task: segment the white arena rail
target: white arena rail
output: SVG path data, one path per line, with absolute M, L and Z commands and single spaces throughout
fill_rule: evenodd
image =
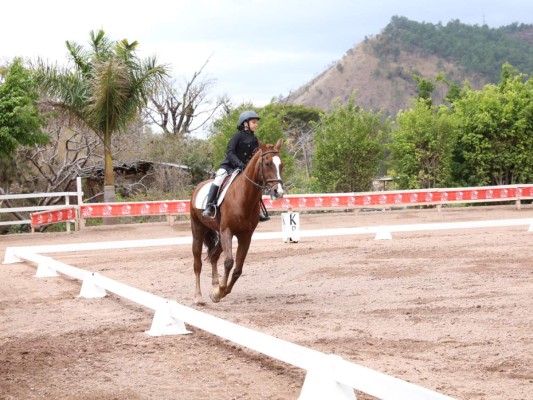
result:
M 108 291 L 151 309 L 155 312 L 151 327 L 147 333 L 153 336 L 188 333 L 185 323 L 281 361 L 306 370 L 306 376 L 300 395 L 299 400 L 321 399 L 342 400 L 355 398 L 354 389 L 384 400 L 444 400 L 450 397 L 353 363 L 332 354 L 325 354 L 221 319 L 108 278 L 100 274 L 83 270 L 58 261 L 38 253 L 51 253 L 183 244 L 191 243 L 191 237 L 180 238 L 71 244 L 43 246 L 9 247 L 5 253 L 4 264 L 19 262 L 27 260 L 38 264 L 36 277 L 56 276 L 58 272 L 82 281 L 82 285 L 79 296 L 84 298 L 103 297 Z M 529 225 L 529 232 L 533 231 L 533 218 L 501 220 L 409 225 L 398 225 L 335 229 L 313 230 L 300 232 L 300 237 L 309 237 L 375 233 L 378 240 L 384 233 L 435 230 Z M 256 233 L 253 239 L 270 239 L 282 237 L 282 233 Z
M 55 276 L 57 271 L 74 278 L 83 281 L 79 296 L 86 298 L 104 297 L 108 291 L 151 309 L 155 311 L 151 327 L 147 333 L 154 336 L 189 333 L 185 327 L 186 323 L 225 339 L 278 360 L 306 370 L 307 372 L 299 398 L 301 400 L 323 399 L 340 400 L 355 399 L 354 389 L 384 400 L 453 400 L 450 397 L 359 365 L 332 354 L 328 355 L 221 319 L 119 282 L 96 273 L 83 270 L 35 253 L 26 248 L 18 247 L 11 252 L 11 259 L 26 260 L 36 263 L 42 271 L 35 276 Z
M 533 218 L 516 219 L 473 221 L 403 225 L 384 225 L 350 228 L 307 230 L 300 231 L 299 234 L 301 238 L 310 237 L 337 236 L 342 235 L 375 234 L 375 239 L 391 238 L 391 233 L 456 229 L 467 229 L 493 227 L 520 226 L 529 226 L 529 231 L 533 233 Z M 117 249 L 189 244 L 193 243 L 191 237 L 180 237 L 178 238 L 152 239 L 121 241 L 114 241 L 35 246 L 9 247 L 6 250 L 3 263 L 7 264 L 22 261 L 16 255 L 18 251 L 23 250 L 38 254 L 67 252 Z M 253 236 L 253 240 L 283 239 L 283 232 L 256 232 Z

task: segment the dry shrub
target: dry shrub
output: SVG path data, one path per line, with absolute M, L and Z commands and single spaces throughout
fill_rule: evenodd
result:
M 189 194 L 189 189 L 191 185 L 191 175 L 189 172 L 179 168 L 162 165 L 155 165 L 152 174 L 152 183 L 149 190 L 154 195 L 158 194 L 162 198 L 169 197 L 178 198 L 187 198 Z

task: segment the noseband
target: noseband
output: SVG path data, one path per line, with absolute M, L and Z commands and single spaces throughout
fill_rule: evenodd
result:
M 261 150 L 262 153 L 260 157 L 261 180 L 262 184 L 259 184 L 253 180 L 249 178 L 243 170 L 243 174 L 246 179 L 259 189 L 263 191 L 268 190 L 272 190 L 275 183 L 276 184 L 281 184 L 283 183 L 281 179 L 265 179 L 264 167 L 263 158 L 268 154 L 279 154 L 279 151 L 275 150 L 269 150 L 264 152 Z

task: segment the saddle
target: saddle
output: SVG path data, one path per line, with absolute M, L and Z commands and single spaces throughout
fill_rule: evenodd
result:
M 216 204 L 218 208 L 222 203 L 227 192 L 227 191 L 233 182 L 235 178 L 241 171 L 236 169 L 232 174 L 227 176 L 224 180 L 219 189 Z M 211 184 L 209 181 L 200 188 L 194 204 L 197 209 L 205 210 L 207 203 L 207 198 Z

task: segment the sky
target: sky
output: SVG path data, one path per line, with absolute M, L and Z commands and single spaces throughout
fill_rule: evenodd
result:
M 83 45 L 88 43 L 90 30 L 103 29 L 112 40 L 139 41 L 138 55 L 142 57 L 157 56 L 159 63 L 168 65 L 171 73 L 178 83 L 187 81 L 207 62 L 201 76 L 213 81 L 212 96 L 227 95 L 235 106 L 248 101 L 257 106 L 265 106 L 275 97 L 285 96 L 307 83 L 335 62 L 341 59 L 346 52 L 369 36 L 376 35 L 388 24 L 394 15 L 403 16 L 415 21 L 445 24 L 451 20 L 457 19 L 464 23 L 497 27 L 514 23 L 533 23 L 533 0 L 484 1 L 476 0 L 447 0 L 443 2 L 415 0 L 219 0 L 94 0 L 90 1 L 60 0 L 20 0 L 3 2 L 0 8 L 0 65 L 18 55 L 33 60 L 39 57 L 53 63 L 65 63 L 67 59 L 65 40 L 73 41 Z

